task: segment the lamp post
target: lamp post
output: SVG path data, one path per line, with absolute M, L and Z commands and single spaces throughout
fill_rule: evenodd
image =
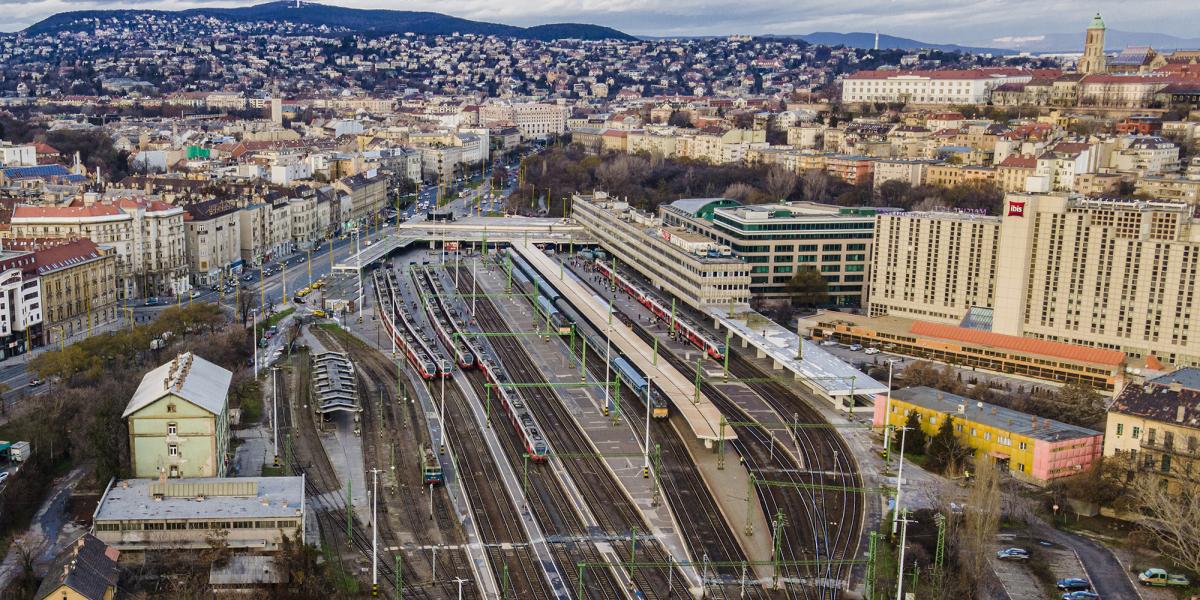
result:
M 274 461 L 275 466 L 279 466 L 279 457 L 278 434 L 277 420 L 278 412 L 277 408 L 278 404 L 278 388 L 276 380 L 276 376 L 278 368 L 273 366 L 271 370 L 272 376 L 272 422 Z
M 884 420 L 884 444 L 883 444 L 885 460 L 885 470 L 889 468 L 890 462 L 890 434 L 893 427 L 890 422 L 892 381 L 894 358 L 888 361 L 888 376 L 886 402 Z

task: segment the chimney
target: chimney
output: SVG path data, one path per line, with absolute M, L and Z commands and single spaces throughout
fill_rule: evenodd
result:
M 1178 380 L 1172 380 L 1169 386 L 1170 390 L 1177 393 L 1183 390 L 1182 385 Z
M 1182 404 L 1177 406 L 1176 422 L 1183 423 L 1185 419 L 1186 413 L 1186 406 Z

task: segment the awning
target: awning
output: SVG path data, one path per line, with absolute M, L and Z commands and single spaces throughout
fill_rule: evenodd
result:
M 999 460 L 1006 460 L 1010 459 L 1010 455 L 1002 452 L 996 451 L 990 451 L 989 454 L 992 458 Z

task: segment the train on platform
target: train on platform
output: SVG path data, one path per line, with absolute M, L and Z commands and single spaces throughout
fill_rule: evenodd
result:
M 510 258 L 512 262 L 512 269 L 511 273 L 514 281 L 519 287 L 528 288 L 534 310 L 550 331 L 563 336 L 570 335 L 574 329 L 575 323 L 558 308 L 557 303 L 560 297 L 556 289 L 547 282 L 525 261 L 510 249 Z M 532 296 L 536 289 L 536 297 Z
M 726 349 L 724 343 L 715 340 L 691 321 L 673 312 L 668 305 L 655 295 L 636 284 L 620 273 L 613 270 L 612 266 L 600 260 L 595 260 L 591 263 L 596 271 L 630 296 L 648 309 L 659 319 L 666 323 L 671 331 L 687 340 L 715 360 L 723 360 Z
M 476 365 L 476 355 L 462 334 L 458 324 L 458 314 L 446 304 L 440 281 L 425 267 L 414 267 L 410 271 L 415 281 L 428 317 L 434 327 L 439 339 L 446 350 L 454 356 L 456 364 L 463 369 L 473 369 Z
M 444 474 L 442 466 L 437 455 L 433 450 L 426 446 L 422 445 L 421 450 L 421 456 L 422 480 L 426 486 L 441 486 L 444 482 Z
M 398 283 L 392 270 L 381 270 L 373 273 L 373 277 L 380 318 L 387 332 L 395 342 L 397 350 L 404 353 L 407 360 L 422 378 L 426 380 L 449 376 L 449 361 L 444 360 L 440 353 L 434 352 L 417 332 L 398 292 Z
M 548 284 L 542 279 L 543 284 L 539 288 L 539 294 L 546 298 L 553 298 L 548 304 L 559 311 L 572 326 L 572 330 L 586 338 L 589 345 L 596 349 L 605 347 L 605 340 L 589 326 L 583 327 L 577 324 L 584 322 L 573 306 L 559 293 L 555 287 Z M 647 397 L 648 379 L 619 352 L 612 352 L 609 363 L 619 378 L 643 400 Z M 649 400 L 651 416 L 657 419 L 665 419 L 669 417 L 669 403 L 657 386 L 649 385 L 650 389 Z M 528 274 L 535 269 L 522 257 L 515 250 L 509 249 L 509 256 L 513 263 L 515 276 L 518 272 Z M 606 411 L 611 411 L 614 400 L 610 398 Z M 606 301 L 597 300 L 598 304 L 605 304 Z

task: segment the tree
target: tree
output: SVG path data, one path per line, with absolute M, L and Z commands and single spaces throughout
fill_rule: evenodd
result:
M 829 198 L 830 178 L 825 171 L 817 169 L 809 169 L 804 171 L 801 177 L 801 184 L 805 199 L 814 202 L 828 202 Z
M 671 126 L 682 128 L 691 128 L 692 126 L 690 114 L 686 111 L 674 110 L 669 116 L 667 124 Z
M 798 178 L 795 172 L 779 165 L 773 165 L 768 170 L 766 179 L 764 183 L 764 189 L 772 201 L 786 200 L 793 192 L 797 184 Z
M 917 411 L 911 411 L 908 415 L 906 422 L 904 426 L 908 430 L 902 434 L 891 437 L 899 444 L 900 439 L 903 439 L 904 448 L 903 449 L 905 453 L 917 455 L 924 455 L 926 451 L 926 447 L 928 442 L 928 438 L 921 426 L 920 415 Z
M 974 481 L 966 499 L 963 531 L 959 541 L 959 564 L 962 570 L 982 578 L 990 571 L 987 561 L 991 553 L 1001 516 L 1001 479 L 999 470 L 990 457 L 985 454 L 975 457 L 974 466 Z
M 814 269 L 801 269 L 793 275 L 787 286 L 794 305 L 813 307 L 826 303 L 829 297 L 827 281 Z
M 1193 573 L 1200 573 L 1200 480 L 1193 477 L 1176 478 L 1170 482 L 1147 474 L 1139 477 L 1133 491 L 1136 510 L 1134 520 L 1140 530 L 1159 551 L 1170 558 L 1180 567 Z
M 754 204 L 762 196 L 762 192 L 752 185 L 741 182 L 730 184 L 723 192 L 723 197 L 737 200 L 744 204 Z
M 907 182 L 900 180 L 889 180 L 884 182 L 880 185 L 876 199 L 877 206 L 890 207 L 908 208 L 905 202 L 905 198 L 912 186 Z
M 1052 400 L 1060 407 L 1060 418 L 1066 422 L 1092 428 L 1102 428 L 1107 416 L 1107 404 L 1104 398 L 1086 383 L 1072 382 L 1059 389 Z
M 926 468 L 931 471 L 942 474 L 953 471 L 964 463 L 972 455 L 972 450 L 964 445 L 954 433 L 954 418 L 948 414 L 941 424 L 938 431 L 929 442 L 928 459 L 926 463 Z

